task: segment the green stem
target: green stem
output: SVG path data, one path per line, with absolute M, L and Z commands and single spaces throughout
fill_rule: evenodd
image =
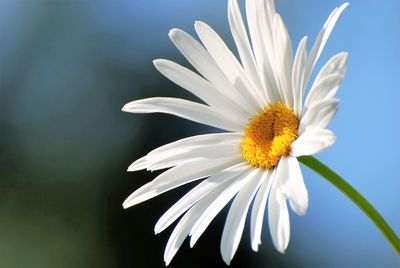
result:
M 363 211 L 382 233 L 394 248 L 398 255 L 400 255 L 400 239 L 389 225 L 376 209 L 355 189 L 341 177 L 336 173 L 317 159 L 311 156 L 302 156 L 297 159 L 306 166 L 314 171 L 326 179 L 335 186 L 350 199 Z

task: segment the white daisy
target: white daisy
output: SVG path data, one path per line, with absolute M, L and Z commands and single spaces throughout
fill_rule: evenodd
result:
M 161 232 L 181 217 L 170 238 L 165 250 L 164 259 L 167 266 L 187 236 L 190 236 L 190 247 L 194 245 L 217 214 L 233 199 L 223 231 L 220 248 L 223 259 L 229 265 L 237 249 L 242 236 L 246 216 L 252 202 L 251 215 L 251 247 L 256 252 L 260 243 L 265 207 L 268 202 L 268 222 L 273 244 L 279 252 L 284 253 L 288 245 L 290 234 L 290 227 L 287 200 L 295 213 L 304 215 L 308 206 L 308 196 L 297 157 L 318 153 L 334 143 L 335 135 L 325 128 L 335 114 L 339 101 L 334 98 L 346 69 L 347 53 L 340 53 L 331 58 L 318 74 L 303 104 L 303 97 L 314 67 L 339 16 L 348 4 L 344 4 L 332 12 L 317 37 L 311 51 L 307 54 L 307 36 L 301 40 L 293 60 L 291 41 L 284 23 L 276 12 L 273 0 L 246 0 L 246 10 L 249 37 L 236 0 L 229 0 L 228 9 L 229 25 L 240 56 L 240 63 L 213 29 L 204 22 L 195 22 L 195 29 L 202 44 L 182 30 L 172 29 L 169 34 L 173 42 L 199 74 L 169 60 L 159 59 L 154 61 L 155 66 L 164 76 L 201 99 L 206 104 L 175 98 L 156 97 L 134 101 L 123 106 L 123 111 L 134 113 L 167 113 L 224 130 L 225 132 L 190 137 L 159 147 L 136 161 L 129 167 L 128 171 L 169 169 L 130 195 L 123 204 L 125 209 L 187 183 L 202 179 L 204 180 L 185 195 L 160 218 L 155 227 L 155 233 Z

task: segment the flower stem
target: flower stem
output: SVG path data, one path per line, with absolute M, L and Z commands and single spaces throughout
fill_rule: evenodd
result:
M 317 159 L 311 156 L 302 156 L 297 158 L 300 162 L 320 175 L 326 179 L 335 186 L 359 207 L 363 211 L 382 233 L 394 248 L 398 255 L 400 255 L 400 239 L 389 225 L 376 209 L 354 188 L 348 183 L 340 176 L 332 170 Z

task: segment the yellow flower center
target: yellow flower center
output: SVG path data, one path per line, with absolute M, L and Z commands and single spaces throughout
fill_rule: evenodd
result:
M 299 122 L 292 109 L 289 108 L 280 102 L 266 106 L 261 112 L 250 119 L 248 124 L 244 131 L 244 135 L 241 142 L 242 148 L 242 155 L 245 161 L 251 166 L 263 169 L 272 169 L 277 165 L 281 157 L 289 155 L 292 142 L 298 137 L 298 128 Z

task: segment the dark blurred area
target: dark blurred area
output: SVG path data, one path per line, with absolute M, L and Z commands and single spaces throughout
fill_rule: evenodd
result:
M 211 132 L 216 130 L 167 115 L 134 115 L 121 112 L 122 106 L 131 100 L 154 96 L 177 96 L 189 99 L 195 98 L 161 76 L 152 65 L 153 58 L 168 58 L 189 66 L 169 42 L 167 35 L 169 29 L 178 26 L 193 33 L 192 24 L 199 17 L 206 21 L 212 20 L 218 32 L 223 25 L 222 37 L 227 37 L 226 1 L 182 1 L 178 0 L 134 1 L 0 0 L 0 267 L 164 267 L 163 257 L 164 249 L 173 227 L 156 236 L 153 231 L 157 218 L 194 185 L 182 187 L 127 210 L 122 210 L 122 203 L 129 194 L 156 176 L 158 173 L 142 172 L 129 173 L 125 171 L 133 161 L 158 146 L 191 135 Z M 315 225 L 308 224 L 307 220 L 314 220 L 311 210 L 309 218 L 304 217 L 302 226 L 293 215 L 292 232 L 294 236 L 287 254 L 282 256 L 273 248 L 266 223 L 263 232 L 263 244 L 258 253 L 251 252 L 248 225 L 246 226 L 242 241 L 230 267 L 318 267 L 339 267 L 341 251 L 335 252 L 330 258 L 310 251 L 316 241 L 326 246 L 325 232 L 335 233 L 321 222 L 321 228 L 316 230 L 319 222 L 312 221 Z M 213 222 L 193 249 L 185 242 L 169 267 L 225 267 L 219 252 L 219 245 L 226 214 L 225 209 Z M 338 2 L 330 1 L 313 29 L 317 31 L 325 18 Z M 321 233 L 315 241 L 304 233 L 305 228 L 314 234 Z M 282 7 L 290 6 L 289 1 L 282 1 Z M 293 18 L 300 17 L 294 10 Z M 333 207 L 344 207 L 333 202 Z M 355 267 L 351 261 L 348 267 Z

